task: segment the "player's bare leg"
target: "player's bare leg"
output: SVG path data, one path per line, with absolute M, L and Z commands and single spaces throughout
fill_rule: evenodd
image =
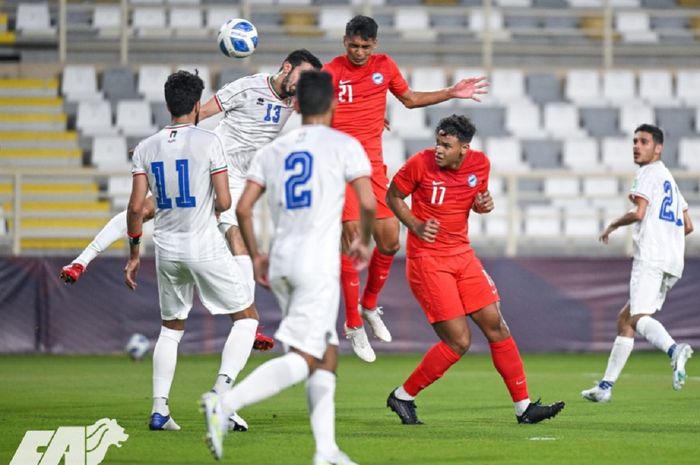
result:
M 112 217 L 86 248 L 70 264 L 63 267 L 60 273 L 60 278 L 68 284 L 73 284 L 78 280 L 87 267 L 89 263 L 118 240 L 127 237 L 126 209 Z M 151 196 L 145 200 L 143 211 L 143 222 L 149 221 L 154 217 L 155 209 L 153 198 Z
M 225 236 L 227 242 L 230 250 L 239 266 L 243 272 L 244 278 L 248 284 L 254 297 L 255 294 L 255 281 L 252 261 L 244 242 L 239 228 L 234 225 L 230 225 L 226 231 Z M 255 340 L 253 345 L 253 349 L 261 351 L 266 351 L 271 350 L 274 346 L 274 339 L 261 333 L 260 327 L 256 334 Z M 256 312 L 255 320 L 259 320 Z
M 525 372 L 521 356 L 507 325 L 500 312 L 499 303 L 493 303 L 469 315 L 481 330 L 489 342 L 493 363 L 505 383 L 513 401 L 518 423 L 536 423 L 555 416 L 564 408 L 564 402 L 560 401 L 550 405 L 541 405 L 539 401 L 531 402 L 529 397 Z

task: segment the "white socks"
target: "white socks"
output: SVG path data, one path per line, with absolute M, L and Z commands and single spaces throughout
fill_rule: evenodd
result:
M 255 283 L 254 270 L 252 260 L 250 256 L 246 255 L 235 255 L 234 259 L 239 266 L 243 274 L 244 281 L 248 284 L 250 290 L 253 297 L 255 296 Z
M 285 389 L 307 378 L 309 374 L 309 368 L 305 359 L 293 351 L 281 357 L 270 360 L 257 368 L 247 377 L 222 396 L 222 402 L 224 413 L 226 417 L 246 406 L 253 404 L 273 396 Z
M 169 415 L 169 409 L 167 405 L 167 400 L 174 377 L 177 360 L 178 345 L 183 336 L 184 332 L 170 329 L 163 326 L 153 352 L 153 398 L 154 400 L 152 413 L 157 412 L 163 415 Z M 160 399 L 166 399 L 165 403 Z
M 607 367 L 602 380 L 612 383 L 616 382 L 632 351 L 634 346 L 634 338 L 621 336 L 617 336 L 614 342 L 609 358 Z
M 514 408 L 516 416 L 520 416 L 523 415 L 531 403 L 530 399 L 528 398 L 515 402 L 514 403 Z
M 256 331 L 258 326 L 258 321 L 251 318 L 247 318 L 235 321 L 231 329 L 223 350 L 220 369 L 214 389 L 217 394 L 222 395 L 232 387 L 233 383 L 240 372 L 244 367 L 250 355 L 255 338 Z
M 114 216 L 102 229 L 93 240 L 72 263 L 78 263 L 85 267 L 95 258 L 113 243 L 127 236 L 127 212 L 123 211 Z
M 404 388 L 403 385 L 402 385 L 395 389 L 394 394 L 398 399 L 406 401 L 410 401 L 415 399 L 415 397 L 410 395 Z
M 645 338 L 656 347 L 665 353 L 668 353 L 669 348 L 676 343 L 661 323 L 653 318 L 648 316 L 644 316 L 639 319 L 636 326 L 636 332 Z
M 334 402 L 336 383 L 336 378 L 335 374 L 327 370 L 317 369 L 308 379 L 306 385 L 307 400 L 308 404 L 311 426 L 316 445 L 316 452 L 324 457 L 332 457 L 338 453 L 339 449 L 335 440 L 335 402 Z

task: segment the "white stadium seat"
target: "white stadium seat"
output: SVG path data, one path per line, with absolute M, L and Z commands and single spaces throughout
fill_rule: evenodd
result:
M 426 117 L 425 108 L 421 108 L 409 109 L 402 105 L 392 105 L 389 109 L 389 120 L 391 127 L 391 131 L 401 136 L 414 138 L 431 137 L 434 132 L 426 126 Z
M 619 187 L 618 179 L 610 176 L 592 176 L 583 178 L 583 194 L 587 197 L 606 197 L 619 195 L 618 191 Z
M 202 27 L 203 24 L 201 11 L 197 8 L 173 7 L 170 11 L 169 22 L 170 26 L 174 31 L 177 36 L 186 36 L 190 37 L 207 35 L 209 32 Z
M 565 85 L 565 97 L 569 100 L 580 105 L 592 106 L 603 104 L 602 95 L 600 73 L 596 70 L 586 69 L 568 70 Z
M 92 65 L 67 65 L 64 69 L 62 76 L 61 87 L 61 93 L 70 101 L 101 100 L 103 95 L 97 89 L 97 79 L 95 67 Z
M 428 12 L 424 7 L 405 7 L 395 9 L 394 22 L 394 28 L 401 33 L 402 37 L 410 39 L 433 40 L 437 35 L 437 31 L 430 27 L 430 20 Z
M 654 110 L 653 108 L 640 102 L 632 102 L 627 104 L 622 105 L 620 109 L 620 129 L 623 134 L 628 135 L 631 141 L 635 129 L 642 123 L 655 124 L 656 120 Z
M 318 24 L 320 29 L 325 31 L 327 37 L 336 37 L 341 38 L 344 33 L 346 24 L 354 15 L 352 9 L 348 7 L 327 6 L 323 6 L 320 10 L 318 18 Z
M 108 135 L 115 134 L 116 130 L 112 123 L 112 116 L 111 105 L 109 101 L 96 100 L 98 101 L 83 101 L 78 104 L 76 123 L 76 127 L 82 134 L 87 136 L 102 135 Z
M 138 92 L 150 102 L 163 102 L 165 101 L 163 85 L 171 73 L 171 69 L 170 66 L 162 65 L 143 65 L 139 67 L 138 84 Z
M 651 43 L 658 42 L 658 32 L 650 30 L 650 19 L 648 13 L 641 11 L 621 11 L 616 13 L 615 19 L 616 24 L 616 28 L 621 34 L 625 42 L 636 43 Z
M 544 106 L 544 128 L 551 136 L 556 138 L 579 137 L 585 136 L 586 132 L 580 126 L 578 109 L 576 106 L 564 103 L 551 103 Z
M 533 205 L 526 208 L 523 219 L 524 231 L 525 235 L 533 237 L 546 237 L 559 236 L 561 232 L 561 218 L 559 208 L 547 205 Z
M 518 137 L 523 138 L 532 139 L 544 136 L 540 120 L 541 120 L 539 106 L 533 103 L 520 102 L 508 105 L 506 108 L 505 119 L 505 128 L 512 134 Z
M 48 3 L 21 3 L 17 6 L 16 23 L 16 30 L 23 36 L 31 35 L 36 36 L 53 36 L 56 32 L 56 28 L 51 25 L 49 7 Z
M 92 26 L 98 30 L 98 34 L 102 37 L 116 37 L 120 34 L 121 22 L 121 7 L 118 5 L 113 5 L 97 4 L 94 8 L 93 13 Z
M 580 183 L 578 177 L 548 177 L 544 179 L 544 194 L 550 197 L 567 196 L 578 196 L 580 189 Z
M 486 142 L 486 152 L 491 163 L 492 170 L 498 172 L 520 172 L 529 171 L 529 166 L 523 161 L 521 144 L 519 139 L 514 138 L 489 138 Z
M 132 16 L 132 25 L 137 36 L 144 37 L 164 37 L 170 35 L 171 30 L 166 27 L 166 10 L 163 8 L 149 7 L 138 7 L 133 9 Z
M 123 169 L 125 172 L 129 172 L 129 164 L 127 144 L 125 138 L 121 136 L 96 136 L 92 142 L 92 164 L 97 167 L 102 169 L 119 170 Z
M 677 104 L 677 100 L 673 97 L 672 78 L 670 71 L 664 70 L 644 70 L 639 73 L 639 96 L 651 104 L 662 104 L 665 106 L 669 106 Z
M 580 208 L 564 209 L 564 235 L 571 237 L 587 237 L 592 239 L 596 239 L 600 233 L 600 220 L 598 214 L 597 209 L 593 207 L 578 207 Z
M 564 140 L 563 146 L 562 159 L 563 164 L 574 172 L 599 171 L 603 169 L 599 159 L 599 149 L 597 140 L 592 138 L 571 138 Z
M 635 101 L 637 97 L 635 77 L 633 71 L 621 70 L 608 70 L 603 73 L 603 97 L 609 102 L 616 104 L 633 101 Z
M 700 104 L 700 70 L 696 70 L 679 70 L 676 75 L 676 97 L 687 105 L 696 105 Z
M 517 101 L 528 100 L 525 93 L 524 76 L 522 70 L 510 69 L 497 69 L 492 72 L 490 79 L 489 95 L 499 102 L 505 103 Z
M 678 160 L 681 165 L 691 170 L 700 171 L 700 138 L 689 139 L 685 138 L 680 140 L 679 149 L 679 156 Z
M 631 173 L 635 172 L 636 166 L 634 163 L 632 138 L 623 138 L 612 137 L 608 138 L 604 138 L 601 145 L 601 150 L 602 162 L 609 170 Z
M 391 179 L 395 173 L 399 170 L 405 161 L 405 149 L 403 139 L 396 137 L 383 137 L 382 146 L 383 158 L 387 168 L 387 176 Z
M 157 128 L 152 121 L 152 115 L 151 108 L 148 102 L 140 100 L 122 100 L 117 103 L 117 112 L 116 125 L 125 136 L 149 136 L 156 132 Z
M 235 18 L 240 17 L 240 9 L 234 5 L 228 5 L 219 4 L 210 6 L 206 11 L 205 18 L 206 16 L 205 22 L 206 28 L 218 30 L 223 24 L 227 18 Z

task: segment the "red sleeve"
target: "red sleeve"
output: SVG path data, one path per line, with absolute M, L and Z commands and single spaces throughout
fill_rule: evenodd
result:
M 413 193 L 417 189 L 423 174 L 422 152 L 419 152 L 411 157 L 401 168 L 394 177 L 392 181 L 401 192 L 407 196 Z
M 403 76 L 400 70 L 392 58 L 387 55 L 386 57 L 387 61 L 388 73 L 391 78 L 389 84 L 389 89 L 394 95 L 399 96 L 405 94 L 409 90 L 409 86 L 407 82 Z

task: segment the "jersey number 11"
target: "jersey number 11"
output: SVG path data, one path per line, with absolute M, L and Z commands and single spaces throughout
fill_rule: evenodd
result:
M 179 159 L 175 161 L 175 166 L 178 176 L 179 195 L 175 199 L 176 206 L 182 208 L 192 208 L 196 207 L 196 198 L 190 195 L 189 166 L 188 168 L 189 159 Z M 165 179 L 166 178 L 164 161 L 151 162 L 151 170 L 155 179 L 157 207 L 160 209 L 172 209 L 172 199 L 167 196 Z

